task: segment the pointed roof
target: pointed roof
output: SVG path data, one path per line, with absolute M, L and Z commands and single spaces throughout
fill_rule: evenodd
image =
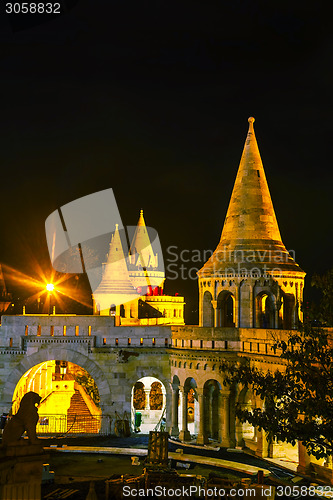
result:
M 242 269 L 250 270 L 256 267 L 262 269 L 265 264 L 267 272 L 277 268 L 284 271 L 303 272 L 288 253 L 282 241 L 266 178 L 253 127 L 254 117 L 249 117 L 249 127 L 232 194 L 224 224 L 220 241 L 214 253 L 198 274 L 204 276 L 216 273 L 224 275 L 227 268 L 239 269 L 238 263 Z
M 116 228 L 111 240 L 109 250 L 107 261 L 104 270 L 102 279 L 100 284 L 94 293 L 94 295 L 102 293 L 103 294 L 110 294 L 113 296 L 110 303 L 116 303 L 114 304 L 125 302 L 129 300 L 133 300 L 134 297 L 126 299 L 122 296 L 130 296 L 137 293 L 130 280 L 126 260 L 123 249 L 119 231 L 117 223 Z
M 157 268 L 158 266 L 157 257 L 154 253 L 152 247 L 147 229 L 143 215 L 143 210 L 141 210 L 138 222 L 131 245 L 130 250 L 130 257 L 131 263 L 137 267 L 148 268 Z

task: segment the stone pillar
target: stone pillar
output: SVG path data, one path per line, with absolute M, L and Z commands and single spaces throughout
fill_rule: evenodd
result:
M 267 439 L 266 433 L 264 430 L 260 431 L 256 428 L 257 443 L 257 447 L 255 452 L 256 456 L 263 458 L 269 458 L 271 454 L 271 447 Z
M 244 442 L 243 435 L 243 425 L 241 421 L 240 421 L 237 416 L 235 420 L 236 446 L 240 448 L 243 448 L 245 444 Z
M 0 498 L 8 500 L 14 499 L 27 500 L 41 500 L 41 486 L 43 465 L 50 456 L 44 454 L 43 447 L 38 444 L 32 445 L 28 444 L 23 446 L 8 445 L 7 447 L 0 450 Z
M 182 429 L 179 435 L 179 439 L 182 441 L 189 441 L 191 437 L 187 425 L 187 410 L 188 394 L 184 387 L 179 387 L 180 392 L 181 390 L 182 396 Z
M 205 402 L 203 388 L 197 388 L 198 399 L 199 407 L 199 432 L 197 436 L 197 444 L 203 445 L 204 444 L 208 442 L 208 440 L 205 429 L 205 408 L 204 410 Z
M 177 438 L 179 434 L 178 419 L 178 413 L 179 391 L 179 386 L 175 384 L 172 384 L 172 410 L 171 414 L 172 418 L 170 433 L 171 436 L 177 436 Z
M 239 326 L 239 309 L 240 311 L 239 304 L 239 286 L 236 286 L 234 294 L 234 303 L 235 301 L 234 308 L 234 320 L 235 328 L 238 328 Z
M 145 386 L 144 390 L 145 394 L 145 410 L 150 410 L 150 400 L 149 395 L 150 397 L 150 388 L 147 389 Z
M 217 307 L 217 302 L 216 300 L 212 300 L 211 303 L 214 310 L 214 321 L 213 326 L 215 327 L 219 327 L 219 309 Z
M 299 464 L 296 471 L 302 474 L 306 474 L 310 472 L 310 470 L 311 458 L 306 449 L 306 448 L 301 441 L 298 441 L 298 442 Z
M 222 408 L 222 434 L 221 447 L 230 447 L 230 400 L 229 402 L 230 392 L 220 392 L 219 397 L 219 403 Z

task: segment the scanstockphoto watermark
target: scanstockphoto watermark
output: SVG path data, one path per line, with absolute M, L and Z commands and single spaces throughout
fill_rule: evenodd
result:
M 255 488 L 248 487 L 246 488 L 233 488 L 227 489 L 215 487 L 213 488 L 202 488 L 204 487 L 194 485 L 171 488 L 164 486 L 158 485 L 153 488 L 133 488 L 128 485 L 124 486 L 122 491 L 123 497 L 137 497 L 174 498 L 180 497 L 183 498 L 190 497 L 215 498 L 238 498 L 239 496 L 249 498 L 257 498 L 259 497 L 268 499 L 272 497 L 273 490 L 272 486 L 262 486 Z
M 195 249 L 191 250 L 187 249 L 181 249 L 174 245 L 167 247 L 165 255 L 165 267 L 169 281 L 178 279 L 187 280 L 196 280 L 199 269 L 210 259 L 210 264 L 213 271 L 219 272 L 223 269 L 222 275 L 228 277 L 231 275 L 243 275 L 253 277 L 267 276 L 268 273 L 276 275 L 283 274 L 279 265 L 295 260 L 295 250 L 281 251 L 271 246 L 267 249 L 262 251 L 250 250 L 230 250 L 226 245 L 214 252 L 208 249 L 203 250 Z M 272 264 L 277 265 L 272 270 Z

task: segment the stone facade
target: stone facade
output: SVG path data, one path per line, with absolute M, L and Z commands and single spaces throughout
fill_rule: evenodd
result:
M 109 316 L 24 315 L 20 316 L 3 316 L 0 331 L 1 346 L 0 351 L 0 411 L 9 412 L 15 387 L 22 376 L 32 367 L 47 360 L 59 360 L 68 361 L 83 367 L 94 379 L 100 393 L 102 414 L 114 417 L 115 412 L 131 414 L 131 402 L 132 388 L 136 381 L 145 376 L 152 376 L 161 381 L 165 387 L 167 408 L 170 404 L 171 395 L 169 362 L 167 349 L 171 341 L 171 326 L 127 327 L 115 326 L 115 317 Z

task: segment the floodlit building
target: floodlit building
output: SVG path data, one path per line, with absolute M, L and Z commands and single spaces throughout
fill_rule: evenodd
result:
M 295 447 L 281 443 L 268 443 L 264 433 L 238 421 L 235 416 L 236 402 L 253 409 L 263 403 L 247 388 L 230 389 L 223 384 L 224 374 L 220 367 L 222 361 L 247 357 L 263 369 L 275 369 L 282 365 L 279 354 L 271 349 L 277 338 L 283 338 L 302 321 L 301 306 L 305 273 L 286 249 L 282 241 L 253 127 L 254 118 L 249 118 L 249 129 L 220 240 L 215 251 L 198 273 L 199 297 L 199 326 L 184 325 L 183 316 L 184 298 L 163 295 L 164 278 L 141 211 L 138 224 L 132 239 L 128 259 L 117 227 L 112 239 L 101 283 L 94 294 L 94 316 L 58 315 L 3 316 L 0 331 L 0 410 L 9 412 L 14 394 L 22 394 L 30 374 L 37 374 L 57 366 L 77 366 L 85 370 L 94 380 L 99 394 L 99 423 L 94 432 L 108 433 L 120 428 L 119 422 L 129 421 L 134 431 L 136 413 L 141 412 L 143 430 L 147 431 L 159 426 L 164 418 L 171 435 L 185 441 L 195 439 L 199 445 L 213 440 L 226 447 L 245 447 L 262 457 L 282 457 L 299 462 L 299 471 L 307 471 L 311 460 L 318 474 L 332 474 L 331 465 L 307 456 L 301 444 Z M 58 385 L 59 392 L 64 390 L 65 380 L 50 377 L 48 386 Z M 76 386 L 69 379 L 68 389 L 74 397 Z M 67 396 L 66 403 L 67 416 L 71 404 Z M 115 294 L 124 298 L 113 302 Z M 39 375 L 35 386 L 39 388 L 41 379 Z

